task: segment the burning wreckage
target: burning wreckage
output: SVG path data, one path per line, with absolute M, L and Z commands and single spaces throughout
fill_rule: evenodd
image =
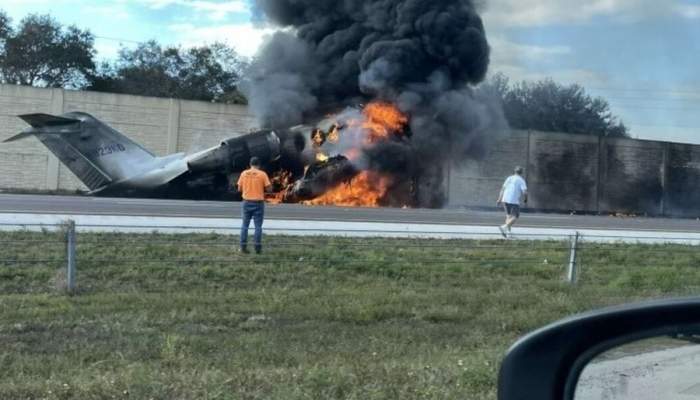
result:
M 352 107 L 333 117 L 327 117 L 312 129 L 302 128 L 308 136 L 309 146 L 297 154 L 297 165 L 304 165 L 303 169 L 291 170 L 283 168 L 272 175 L 276 193 L 270 200 L 278 202 L 303 203 L 313 205 L 377 206 L 414 205 L 414 194 L 410 189 L 416 185 L 401 185 L 403 177 L 396 176 L 390 172 L 378 170 L 371 160 L 371 153 L 380 146 L 395 145 L 410 146 L 410 134 L 408 128 L 408 118 L 390 103 L 375 102 L 361 108 Z
M 467 0 L 424 1 L 416 0 L 347 0 L 327 2 L 315 0 L 253 0 L 251 4 L 262 22 L 281 28 L 266 40 L 254 58 L 242 84 L 250 109 L 262 126 L 290 126 L 327 119 L 328 123 L 311 124 L 320 129 L 310 132 L 311 144 L 302 153 L 301 169 L 280 168 L 288 173 L 275 177 L 280 184 L 276 201 L 296 201 L 315 204 L 441 207 L 447 200 L 447 166 L 483 156 L 492 137 L 505 130 L 506 122 L 496 97 L 476 87 L 485 78 L 490 58 L 490 49 L 479 11 L 482 2 Z M 361 109 L 352 106 L 366 103 Z
M 468 0 L 421 1 L 417 0 L 344 0 L 336 3 L 313 0 L 252 0 L 256 17 L 279 28 L 260 48 L 240 85 L 260 126 L 293 128 L 264 130 L 225 141 L 218 146 L 192 155 L 177 154 L 159 158 L 87 114 L 73 112 L 63 116 L 29 115 L 21 117 L 33 126 L 13 139 L 35 135 L 95 194 L 107 195 L 212 198 L 230 193 L 233 181 L 252 155 L 263 160 L 276 188 L 270 201 L 336 205 L 440 207 L 446 202 L 444 166 L 483 155 L 491 137 L 506 126 L 501 107 L 476 86 L 486 77 L 491 53 L 479 12 L 479 2 Z
M 223 141 L 217 146 L 189 155 L 181 153 L 158 157 L 116 130 L 87 113 L 73 112 L 58 116 L 43 114 L 28 114 L 19 116 L 31 126 L 5 142 L 9 142 L 33 136 L 37 138 L 90 189 L 89 194 L 101 196 L 181 198 L 204 199 L 237 197 L 233 183 L 253 156 L 260 158 L 272 179 L 274 189 L 268 198 L 272 202 L 369 206 L 389 205 L 387 193 L 393 181 L 390 175 L 372 171 L 364 154 L 377 145 L 408 141 L 407 118 L 391 105 L 382 103 L 372 103 L 363 108 L 350 108 L 334 118 L 326 118 L 314 127 L 303 125 L 277 130 L 262 130 Z M 409 204 L 410 192 L 403 203 Z

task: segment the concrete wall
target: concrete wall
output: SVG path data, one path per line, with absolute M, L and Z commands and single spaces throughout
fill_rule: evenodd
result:
M 511 174 L 515 165 L 527 166 L 528 131 L 513 131 L 509 134 L 499 135 L 493 144 L 488 146 L 483 159 L 478 160 L 470 159 L 464 160 L 451 166 L 448 181 L 448 206 L 482 207 L 487 206 L 494 206 L 501 186 L 505 177 Z
M 248 132 L 254 128 L 255 122 L 245 106 L 212 104 L 204 102 L 178 100 L 82 91 L 71 91 L 59 89 L 43 89 L 12 85 L 0 85 L 0 141 L 16 134 L 29 126 L 16 115 L 31 113 L 61 114 L 72 111 L 81 111 L 89 113 L 126 135 L 158 155 L 198 150 L 216 145 L 220 140 Z M 79 180 L 52 155 L 38 140 L 28 139 L 0 145 L 0 189 L 67 190 L 86 189 Z
M 667 143 L 666 147 L 665 168 L 663 177 L 664 187 L 664 195 L 662 199 L 662 203 L 664 210 L 664 214 L 696 217 L 700 216 L 700 146 L 693 146 L 671 143 Z
M 530 191 L 529 207 L 543 210 L 564 211 L 609 212 L 696 217 L 700 216 L 700 146 L 696 145 L 628 139 L 600 138 L 595 136 L 527 131 L 513 131 L 511 136 L 496 141 L 482 160 L 472 160 L 452 166 L 449 179 L 449 206 L 493 206 L 503 181 L 517 164 L 526 167 L 526 178 Z
M 57 160 L 51 160 L 52 156 L 45 147 L 36 140 L 25 140 L 6 144 L 0 144 L 0 187 L 5 188 L 9 187 L 13 188 L 45 190 L 55 188 L 58 176 Z M 61 100 L 61 90 L 36 89 L 11 85 L 0 85 L 0 142 L 24 129 L 27 125 L 17 117 L 17 114 L 58 111 Z
M 531 207 L 542 209 L 585 210 L 595 210 L 598 197 L 599 147 L 599 138 L 594 136 L 553 133 L 529 132 L 528 149 L 527 176 L 531 194 Z
M 623 212 L 639 214 L 700 216 L 700 146 L 628 139 L 604 139 L 593 136 L 526 131 L 494 132 L 494 142 L 488 146 L 484 158 L 477 160 L 465 160 L 450 167 L 447 180 L 448 204 L 452 206 L 493 207 L 503 181 L 517 164 L 524 166 L 531 193 L 530 208 L 564 211 Z M 90 113 L 159 155 L 181 152 L 192 152 L 216 145 L 220 140 L 245 133 L 255 128 L 255 121 L 247 107 L 104 93 L 0 85 L 0 142 L 28 127 L 17 115 L 27 113 L 40 113 L 60 114 L 71 111 L 82 111 Z M 73 174 L 66 168 L 37 140 L 29 139 L 0 145 L 0 189 L 67 190 L 85 189 Z
M 602 172 L 600 181 L 601 191 L 600 208 L 605 211 L 616 211 L 628 213 L 662 214 L 662 208 L 663 188 L 663 173 L 665 166 L 665 149 L 667 144 L 662 142 L 630 140 L 626 139 L 608 139 L 603 142 L 601 162 Z

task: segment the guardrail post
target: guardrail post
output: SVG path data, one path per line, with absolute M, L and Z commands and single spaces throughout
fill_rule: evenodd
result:
M 575 235 L 570 235 L 570 253 L 568 269 L 567 274 L 567 279 L 570 284 L 576 284 L 578 277 L 577 252 L 577 248 L 579 236 L 579 232 L 576 232 Z
M 66 281 L 67 289 L 70 293 L 75 290 L 76 255 L 76 240 L 75 221 L 69 220 L 67 224 L 66 239 L 67 247 L 66 251 L 67 257 L 67 268 Z

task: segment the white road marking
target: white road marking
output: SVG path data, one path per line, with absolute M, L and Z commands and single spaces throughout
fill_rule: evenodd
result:
M 612 231 L 623 232 L 627 235 L 637 232 L 674 232 L 679 235 L 693 235 L 698 233 L 698 230 L 676 229 L 670 229 L 664 230 L 648 228 L 627 228 L 621 227 L 613 228 L 592 224 L 583 224 L 583 226 L 577 227 L 558 225 L 553 225 L 546 227 L 534 225 L 528 225 L 526 221 L 522 221 L 517 225 L 517 229 L 535 230 L 542 229 L 556 229 L 570 231 L 595 230 L 603 232 L 610 232 Z M 106 212 L 94 211 L 90 211 L 89 214 L 81 214 L 79 215 L 108 216 L 127 218 L 135 217 L 176 218 L 191 218 L 191 213 L 181 213 L 171 212 L 160 214 L 156 212 L 149 212 L 146 216 L 145 214 L 139 215 L 132 212 L 116 212 L 112 211 Z M 376 219 L 353 219 L 352 222 L 367 223 L 397 224 L 412 224 L 423 225 L 428 224 L 432 225 L 435 224 L 433 219 L 423 220 L 416 220 L 409 223 L 392 220 Z M 37 214 L 30 211 L 32 210 L 10 210 L 0 209 L 0 213 L 25 215 L 23 214 L 40 215 L 78 215 L 65 212 L 61 213 L 46 212 L 42 214 Z M 453 223 L 445 223 L 437 225 L 452 226 L 469 226 L 488 227 L 497 226 L 497 223 L 481 222 L 471 222 L 467 224 L 455 222 Z M 322 217 L 310 217 L 303 221 L 315 221 L 338 222 L 338 219 Z M 265 221 L 274 221 L 272 220 L 284 221 L 295 220 L 291 218 L 281 218 L 273 216 L 267 216 Z M 227 217 L 198 217 L 202 220 L 227 219 Z M 236 216 L 238 212 L 231 212 L 231 219 Z
M 61 223 L 70 219 L 75 220 L 78 231 L 107 232 L 147 232 L 156 231 L 165 233 L 212 232 L 227 234 L 234 234 L 238 232 L 240 224 L 240 218 L 202 218 L 102 215 L 45 214 L 1 213 L 0 218 L 0 230 L 16 230 L 20 229 L 37 230 L 55 228 Z M 266 219 L 264 228 L 267 235 L 322 235 L 356 237 L 391 237 L 457 239 L 501 239 L 497 226 L 401 223 L 389 222 L 363 222 Z M 567 240 L 577 232 L 588 242 L 624 243 L 679 243 L 693 245 L 700 245 L 700 233 L 684 233 L 663 231 L 601 230 L 593 229 L 515 227 L 513 231 L 513 240 Z

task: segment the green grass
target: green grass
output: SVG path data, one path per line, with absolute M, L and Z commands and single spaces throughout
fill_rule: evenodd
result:
M 567 243 L 514 241 L 359 239 L 316 237 L 267 237 L 263 256 L 236 254 L 235 237 L 216 235 L 184 235 L 80 234 L 78 238 L 78 292 L 70 297 L 62 293 L 64 246 L 59 233 L 0 233 L 0 399 L 494 399 L 498 365 L 507 348 L 520 335 L 571 313 L 632 300 L 699 293 L 700 286 L 700 250 L 694 247 L 663 245 L 583 245 L 580 251 L 582 266 L 579 284 L 573 287 L 564 282 Z

